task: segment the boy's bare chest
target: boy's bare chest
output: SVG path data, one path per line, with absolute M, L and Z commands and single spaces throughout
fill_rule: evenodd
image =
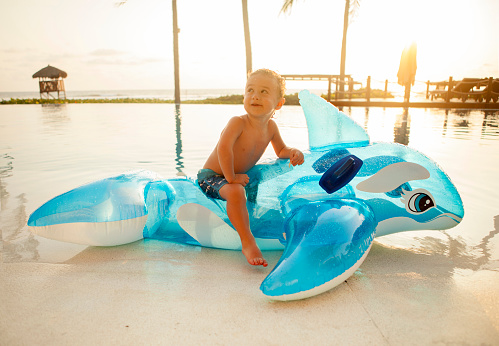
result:
M 243 151 L 250 153 L 259 153 L 265 151 L 268 145 L 272 138 L 268 131 L 245 130 L 241 134 L 237 142 L 237 146 Z

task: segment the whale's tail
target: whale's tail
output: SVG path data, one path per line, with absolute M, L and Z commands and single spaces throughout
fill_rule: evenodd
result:
M 156 231 L 169 210 L 168 206 L 172 203 L 175 198 L 174 190 L 169 183 L 163 180 L 159 180 L 159 176 L 149 171 L 134 171 L 84 185 L 51 199 L 32 213 L 28 221 L 29 229 L 34 233 L 46 238 L 86 245 L 103 246 L 121 245 L 135 241 L 151 235 Z

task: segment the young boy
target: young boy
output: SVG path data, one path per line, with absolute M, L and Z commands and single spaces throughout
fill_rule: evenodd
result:
M 265 267 L 269 264 L 263 257 L 250 230 L 249 215 L 246 206 L 246 194 L 244 188 L 249 181 L 249 177 L 245 173 L 258 162 L 270 142 L 279 158 L 289 158 L 292 166 L 301 165 L 304 161 L 304 154 L 297 149 L 286 146 L 272 117 L 284 104 L 285 83 L 283 78 L 275 72 L 267 69 L 260 69 L 250 74 L 246 85 L 244 97 L 244 107 L 247 114 L 231 118 L 222 132 L 218 143 L 208 158 L 202 170 L 198 171 L 198 183 L 207 196 L 226 200 L 227 215 L 240 237 L 242 245 L 242 251 L 250 265 L 261 265 Z

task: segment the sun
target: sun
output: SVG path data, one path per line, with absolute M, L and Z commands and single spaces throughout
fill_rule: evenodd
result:
M 466 30 L 459 30 L 459 35 L 452 34 L 453 23 L 470 22 L 471 16 L 477 10 L 462 1 L 453 2 L 451 7 L 449 2 L 424 0 L 412 2 L 387 0 L 378 2 L 363 2 L 358 17 L 349 27 L 347 69 L 361 76 L 373 75 L 373 78 L 387 78 L 393 81 L 396 76 L 402 50 L 415 41 L 418 48 L 418 70 L 416 78 L 422 80 L 438 78 L 448 78 L 450 66 L 457 68 L 454 61 L 461 60 L 463 56 L 455 56 L 456 47 L 462 47 L 464 42 L 473 42 L 474 29 L 470 28 Z M 460 6 L 459 11 L 452 6 Z M 464 56 L 468 52 L 462 52 Z

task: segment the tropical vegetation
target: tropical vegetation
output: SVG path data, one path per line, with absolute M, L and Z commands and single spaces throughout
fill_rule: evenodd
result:
M 0 101 L 0 104 L 59 104 L 96 103 L 171 103 L 169 104 L 175 103 L 175 100 L 170 100 L 155 98 L 125 98 L 103 99 L 41 99 L 33 98 L 23 99 L 15 98 L 13 99 Z M 188 104 L 242 104 L 244 96 L 239 94 L 234 95 L 228 95 L 212 98 L 208 98 L 200 100 L 185 100 L 181 103 Z M 370 94 L 370 98 L 392 98 L 394 97 L 389 91 L 386 96 L 384 90 L 375 89 L 371 89 Z M 285 95 L 286 101 L 286 105 L 299 105 L 298 93 L 294 93 Z M 365 88 L 356 90 L 356 92 L 351 98 L 356 99 L 360 98 L 365 99 L 366 97 Z M 321 95 L 324 99 L 328 99 L 326 94 Z M 333 93 L 331 97 L 334 101 L 335 94 Z

